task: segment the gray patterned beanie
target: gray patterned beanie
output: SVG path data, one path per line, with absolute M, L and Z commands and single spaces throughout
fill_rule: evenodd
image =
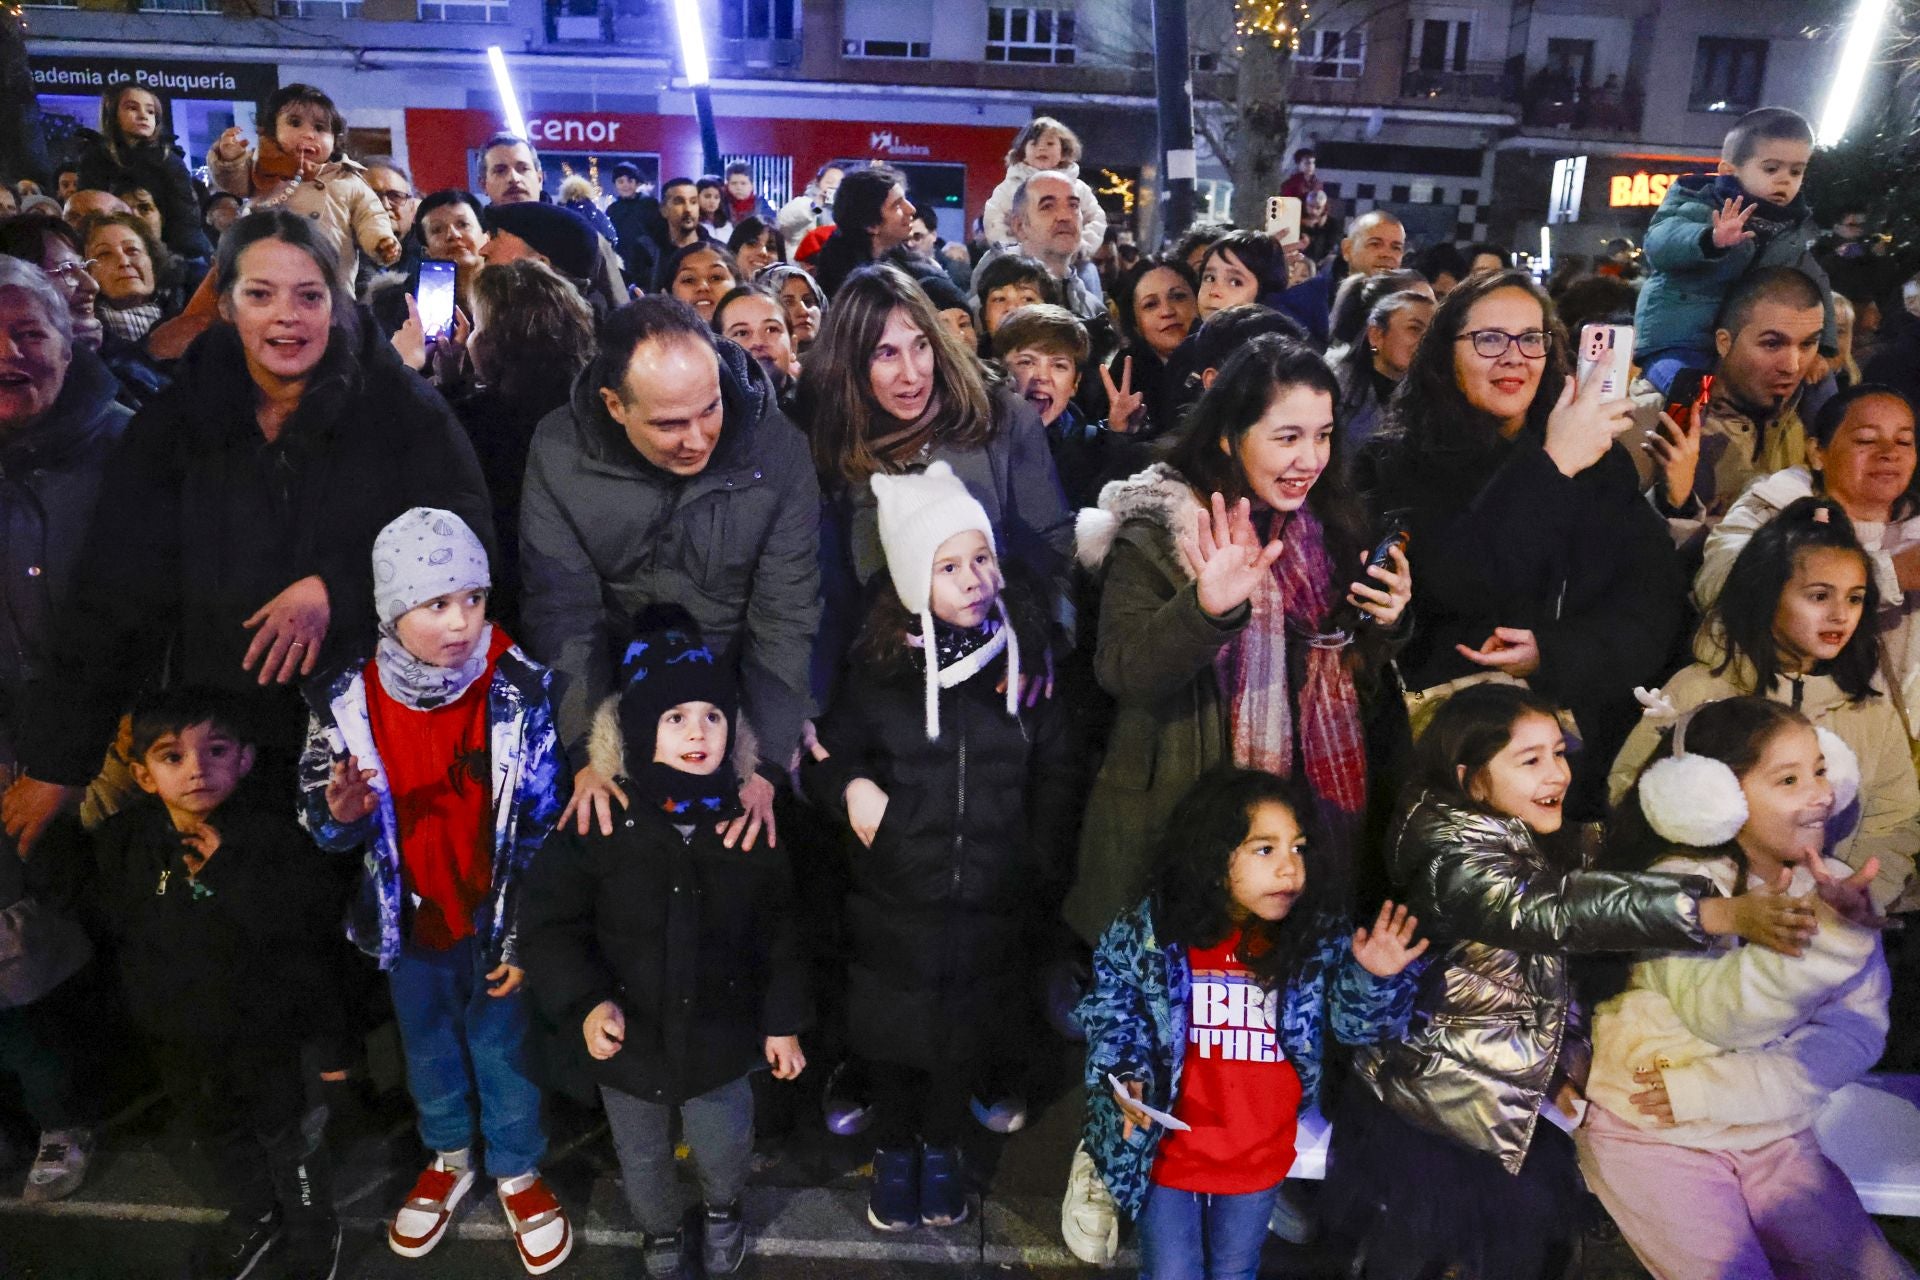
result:
M 488 555 L 480 540 L 458 515 L 442 509 L 415 507 L 389 523 L 376 538 L 372 555 L 376 609 L 384 629 L 391 629 L 401 616 L 423 603 L 460 590 L 491 585 Z

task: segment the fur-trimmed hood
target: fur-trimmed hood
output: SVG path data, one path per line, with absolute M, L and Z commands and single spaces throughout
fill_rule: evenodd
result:
M 1105 563 L 1122 527 L 1130 520 L 1145 519 L 1163 530 L 1183 571 L 1191 578 L 1193 570 L 1179 550 L 1179 538 L 1193 529 L 1201 506 L 1191 487 L 1171 466 L 1161 461 L 1127 478 L 1110 482 L 1101 490 L 1096 507 L 1083 509 L 1077 514 L 1075 531 L 1076 557 L 1084 568 L 1097 572 Z
M 592 718 L 588 742 L 588 764 L 607 779 L 628 778 L 625 743 L 620 721 L 620 698 L 616 693 L 602 700 Z M 743 715 L 736 715 L 730 725 L 730 760 L 743 783 L 750 778 L 760 761 L 756 735 Z

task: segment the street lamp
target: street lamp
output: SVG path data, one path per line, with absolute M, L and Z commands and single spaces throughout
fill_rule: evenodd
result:
M 721 169 L 720 152 L 710 94 L 709 67 L 703 31 L 701 26 L 698 0 L 672 0 L 686 78 L 692 90 L 701 137 L 704 170 L 717 175 Z
M 512 83 L 501 46 L 489 46 L 487 53 L 497 91 L 500 97 L 508 131 L 523 140 L 528 140 L 528 130 Z
M 1887 16 L 1890 0 L 1859 0 L 1852 19 L 1817 132 L 1817 142 L 1824 146 L 1835 146 L 1844 138 L 1858 104 L 1864 83 Z

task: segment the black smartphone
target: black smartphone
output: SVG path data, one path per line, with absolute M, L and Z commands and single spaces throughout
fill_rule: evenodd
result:
M 1410 541 L 1410 533 L 1403 523 L 1395 522 L 1369 555 L 1364 569 L 1355 581 L 1374 587 L 1378 587 L 1378 582 L 1367 570 L 1390 567 L 1393 548 L 1398 547 L 1404 552 Z M 1375 621 L 1371 615 L 1344 601 L 1334 613 L 1340 630 L 1351 630 Z

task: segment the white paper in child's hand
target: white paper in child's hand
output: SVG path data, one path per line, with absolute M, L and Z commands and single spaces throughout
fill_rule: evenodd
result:
M 1573 1111 L 1571 1115 L 1561 1109 L 1551 1098 L 1543 1099 L 1539 1114 L 1571 1136 L 1584 1122 L 1588 1104 L 1584 1098 L 1575 1098 L 1573 1102 Z
M 1190 1131 L 1191 1126 L 1168 1113 L 1156 1109 L 1132 1097 L 1123 1083 L 1114 1075 L 1109 1073 L 1107 1077 L 1116 1099 L 1143 1112 L 1153 1121 L 1171 1130 Z

